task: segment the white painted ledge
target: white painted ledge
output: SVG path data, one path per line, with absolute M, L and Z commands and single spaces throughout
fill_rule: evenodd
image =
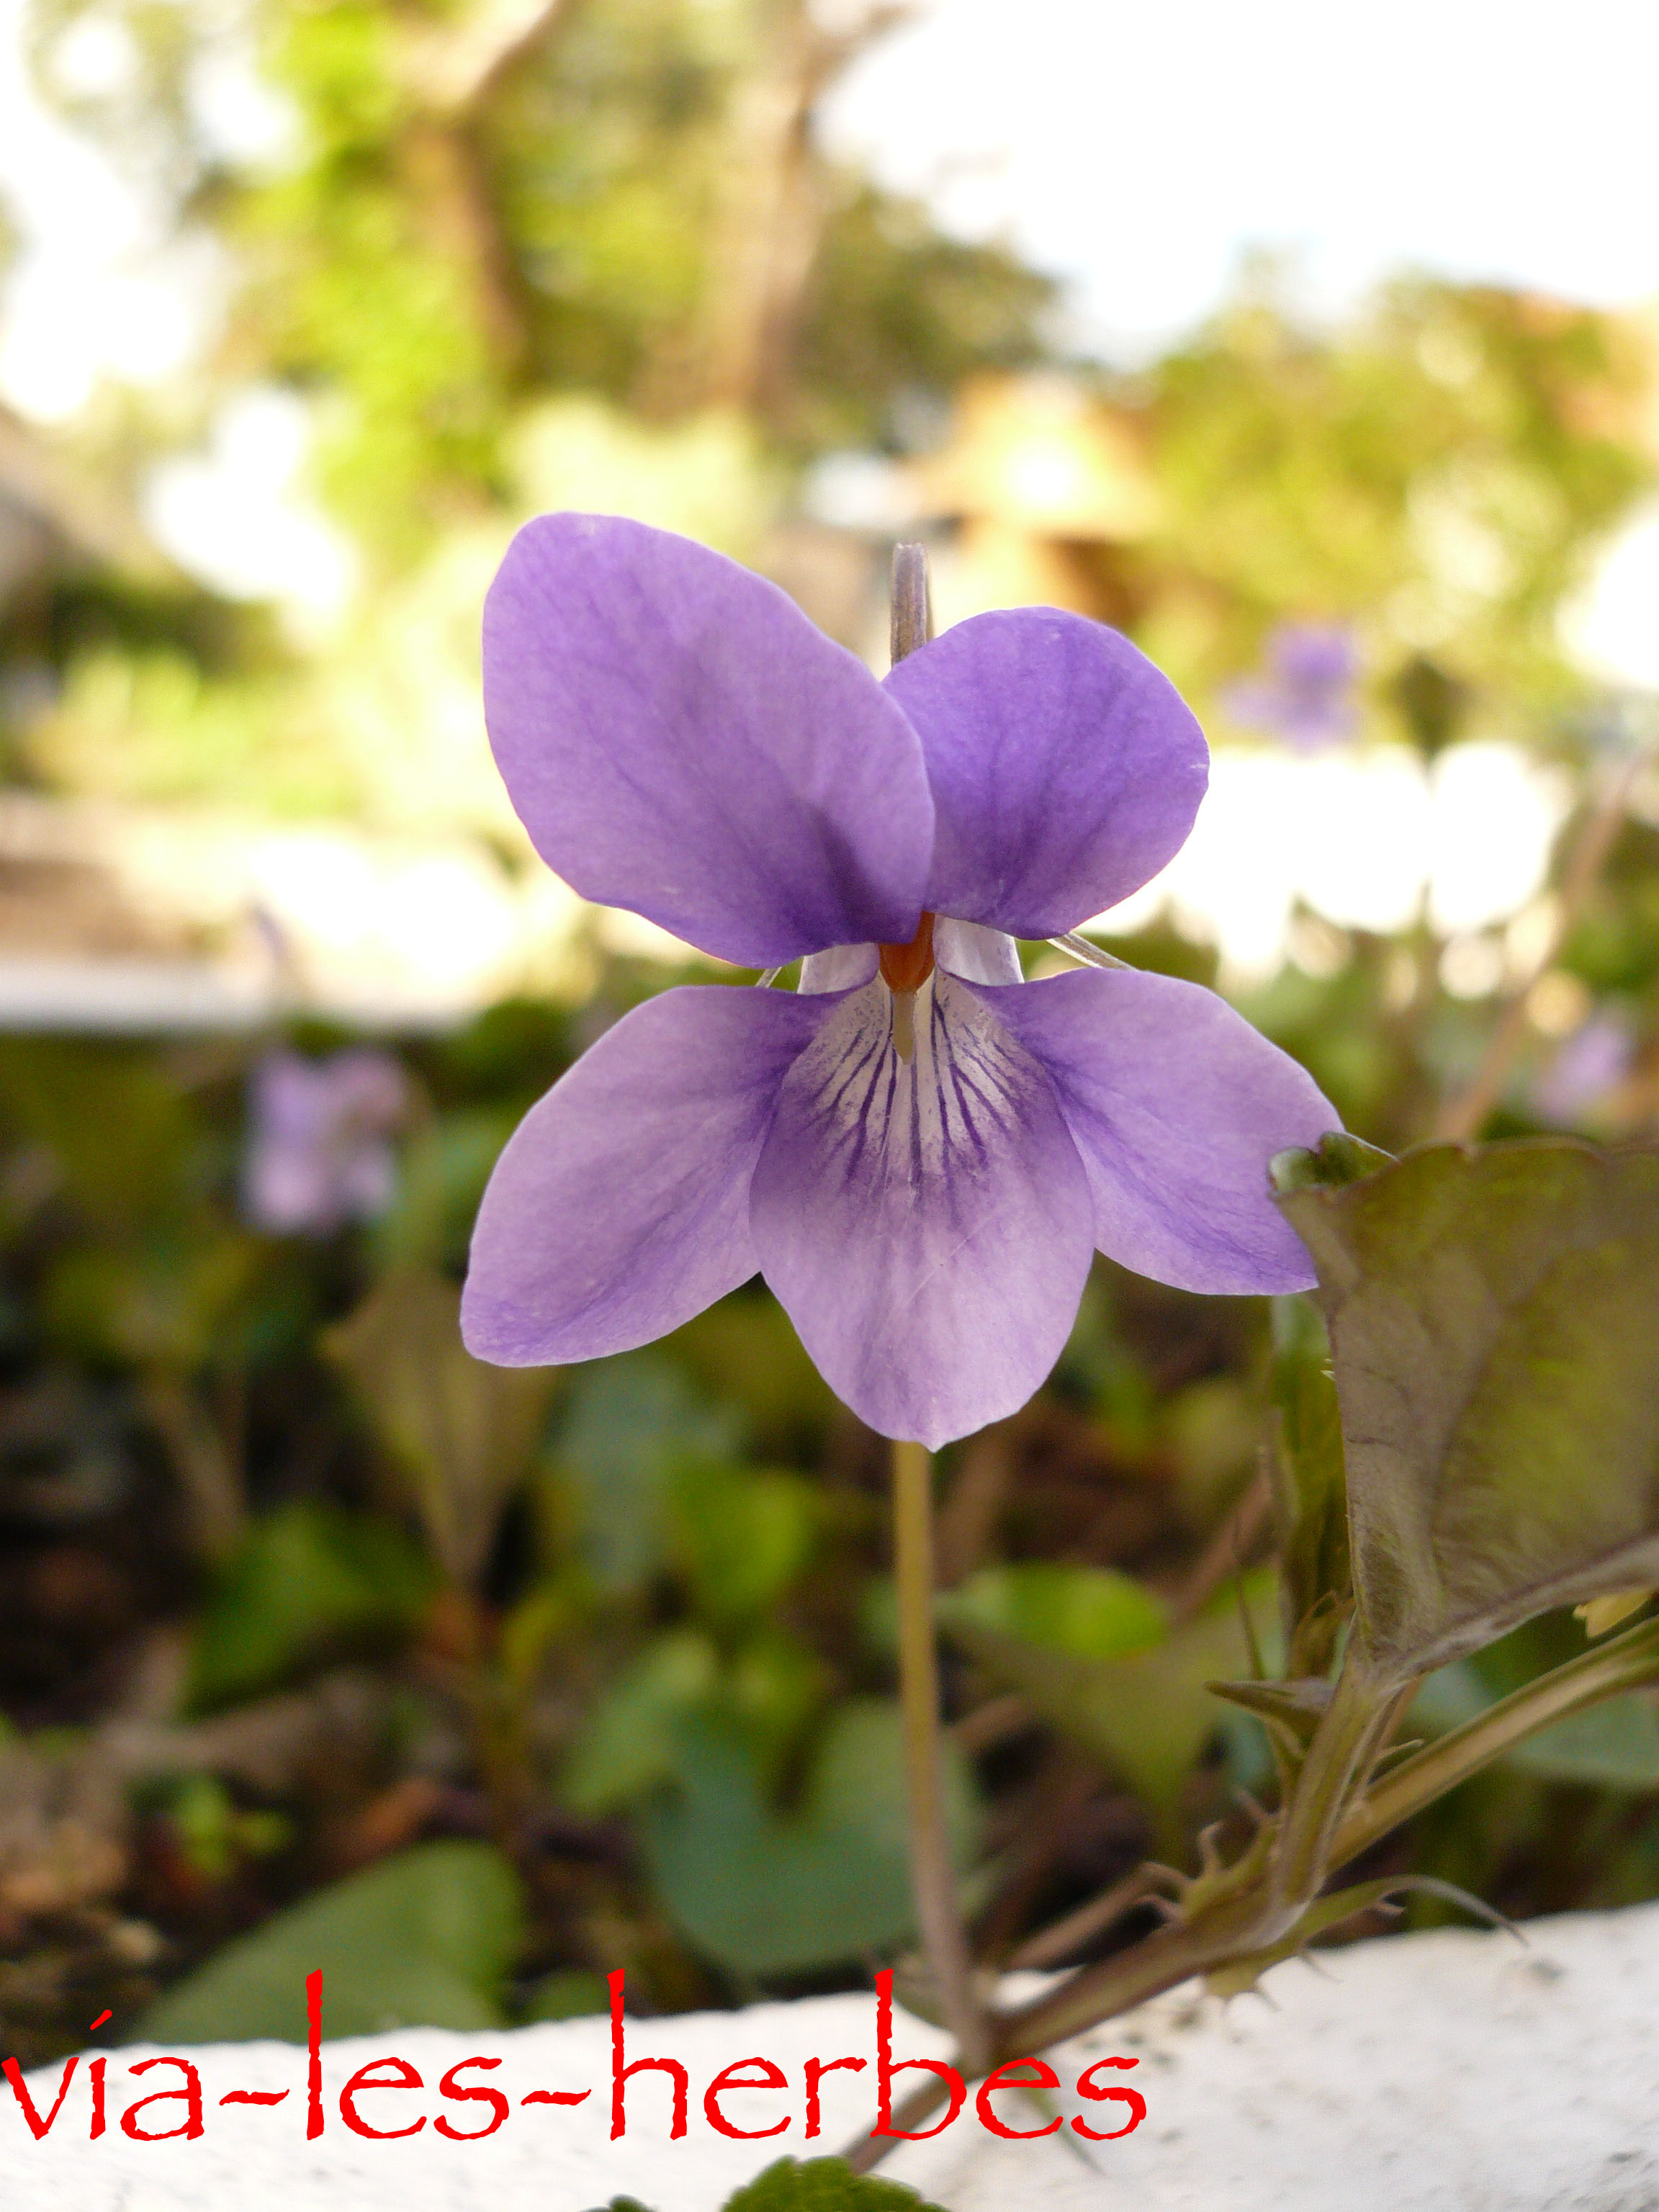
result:
M 1074 2155 L 1058 2141 L 1000 2142 L 967 2114 L 941 2139 L 900 2149 L 884 2170 L 965 2212 L 1659 2212 L 1659 1906 L 1533 1923 L 1525 1948 L 1502 1936 L 1457 1931 L 1370 1942 L 1327 1956 L 1324 1976 L 1293 1962 L 1270 1976 L 1273 2005 L 1249 1996 L 1226 2008 L 1179 1990 L 1058 2056 L 1066 2112 L 1081 2109 L 1068 2087 L 1080 2068 L 1108 2051 L 1139 2057 L 1135 2069 L 1114 2075 L 1145 2094 L 1148 2118 L 1133 2136 Z M 421 2030 L 324 2045 L 325 2134 L 305 2140 L 307 2053 L 270 2044 L 195 2050 L 206 2094 L 205 2134 L 196 2142 L 135 2143 L 119 2133 L 117 2115 L 141 2093 L 179 2078 L 165 2067 L 133 2082 L 125 2069 L 149 2051 L 110 2054 L 108 2131 L 92 2143 L 84 2058 L 47 2140 L 33 2142 L 15 2100 L 0 2083 L 0 2202 L 11 2212 L 584 2212 L 627 2191 L 662 2212 L 713 2212 L 731 2189 L 776 2155 L 831 2150 L 867 2118 L 870 2073 L 826 2077 L 822 2140 L 802 2144 L 802 2064 L 807 2056 L 874 2055 L 873 2000 L 846 1996 L 628 2024 L 628 2056 L 678 2057 L 690 2071 L 690 2130 L 668 2142 L 668 2080 L 643 2074 L 629 2084 L 627 2136 L 611 2142 L 609 2022 L 592 2019 L 489 2036 Z M 364 2142 L 341 2124 L 338 2091 L 357 2066 L 392 2051 L 419 2069 L 428 2090 L 366 2094 L 362 2112 L 386 2127 L 422 2111 L 469 2125 L 489 2116 L 482 2106 L 447 2105 L 433 2092 L 445 2069 L 475 2052 L 501 2058 L 491 2081 L 511 2096 L 511 2117 L 489 2141 L 454 2143 L 426 2129 L 404 2142 Z M 702 2094 L 716 2071 L 759 2052 L 786 2070 L 792 2090 L 732 2094 L 727 2115 L 749 2125 L 793 2112 L 787 2133 L 753 2145 L 721 2140 L 702 2118 Z M 943 2039 L 899 2014 L 895 2056 L 937 2054 Z M 592 2087 L 576 2109 L 519 2106 L 527 2090 Z M 273 2109 L 218 2106 L 227 2089 L 289 2088 Z M 1006 2095 L 1000 2108 L 1013 2125 L 1037 2124 L 1024 2100 Z M 60 2070 L 30 2078 L 37 2105 L 50 2106 Z M 150 2124 L 167 2126 L 184 2107 L 152 2107 Z

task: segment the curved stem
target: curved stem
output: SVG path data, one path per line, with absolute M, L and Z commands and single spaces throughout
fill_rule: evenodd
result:
M 933 1602 L 933 1540 L 930 1455 L 921 1444 L 896 1442 L 893 1447 L 895 1494 L 895 1562 L 897 1591 L 900 1672 L 912 1875 L 918 1923 L 943 2016 L 974 2071 L 983 2070 L 988 2039 L 984 2018 L 973 1990 L 970 1959 L 957 1905 L 945 1810 Z
M 1649 1685 L 1659 1678 L 1659 1620 L 1647 1620 L 1520 1689 L 1398 1765 L 1345 1814 L 1332 1841 L 1329 1859 L 1331 1871 L 1358 1856 L 1387 1833 L 1470 1775 L 1546 1726 L 1627 1690 Z

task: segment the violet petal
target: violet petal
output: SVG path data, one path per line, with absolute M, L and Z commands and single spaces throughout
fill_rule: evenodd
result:
M 1273 1154 L 1292 1146 L 1311 1147 L 1340 1120 L 1305 1072 L 1213 994 L 1186 981 L 1143 971 L 1090 969 L 979 995 L 1048 1072 L 1089 1177 L 1099 1249 L 1136 1272 L 1187 1290 L 1214 1293 L 1281 1292 L 1310 1288 L 1316 1279 L 1305 1249 L 1271 1199 L 1267 1168 Z
M 842 999 L 786 1077 L 751 1188 L 753 1242 L 766 1277 L 831 1389 L 878 1431 L 937 1446 L 1016 1410 L 1042 1382 L 1067 1338 L 1091 1260 L 1092 1213 L 1085 1171 L 1044 1073 L 968 988 L 939 970 L 916 1000 L 915 1060 L 902 1062 L 890 1042 L 890 995 L 879 981 Z
M 878 966 L 878 947 L 873 943 L 838 946 L 809 957 L 801 963 L 798 988 L 802 995 L 817 995 L 858 988 L 872 981 Z
M 994 985 L 1013 984 L 1024 980 L 1017 945 L 1012 937 L 999 931 L 941 915 L 934 923 L 933 948 L 937 964 L 964 980 Z
M 515 538 L 486 600 L 483 629 L 485 708 L 493 750 L 514 803 L 543 858 L 584 897 L 632 909 L 711 953 L 744 965 L 772 966 L 833 945 L 909 939 L 917 925 L 931 848 L 933 813 L 920 744 L 903 714 L 854 655 L 823 635 L 777 586 L 694 542 L 618 518 L 560 514 L 532 520 Z
M 1196 721 L 1165 677 L 1118 632 L 1075 615 L 1048 608 L 990 613 L 966 621 L 897 664 L 884 681 L 922 739 L 937 814 L 933 867 L 924 902 L 930 909 L 1030 939 L 1061 934 L 1126 897 L 1155 875 L 1186 841 L 1206 786 L 1209 752 Z
M 757 1272 L 749 1230 L 748 1187 L 782 1076 L 838 1002 L 744 988 L 709 986 L 674 988 L 636 1007 L 605 1034 L 527 1115 L 500 1157 L 480 1207 L 462 1307 L 462 1336 L 473 1354 L 505 1365 L 536 1364 L 587 1358 L 630 1348 L 670 1331 Z

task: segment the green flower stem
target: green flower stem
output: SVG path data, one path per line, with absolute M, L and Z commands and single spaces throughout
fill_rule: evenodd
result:
M 895 1562 L 897 1594 L 900 1672 L 912 1874 L 918 1924 L 944 2018 L 973 2072 L 986 2071 L 988 2038 L 985 2018 L 974 1991 L 971 1963 L 959 1912 L 945 1810 L 933 1601 L 933 1528 L 930 1455 L 921 1444 L 895 1442 L 893 1448 L 895 1496 Z
M 930 1455 L 922 1444 L 896 1441 L 893 1446 L 895 1497 L 895 1559 L 899 1626 L 900 1670 L 912 1875 L 918 1923 L 940 2009 L 966 2063 L 975 2073 L 986 2071 L 989 2031 L 974 1990 L 970 1959 L 959 1912 L 945 1811 L 935 1632 Z M 918 543 L 895 546 L 891 570 L 891 656 L 895 664 L 930 641 L 933 626 L 927 550 Z
M 933 634 L 927 555 L 925 546 L 911 542 L 895 546 L 892 557 L 890 590 L 890 657 L 894 665 L 931 641 Z

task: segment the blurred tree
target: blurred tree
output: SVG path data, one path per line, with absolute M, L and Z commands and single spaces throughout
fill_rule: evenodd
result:
M 203 58 L 226 43 L 224 11 L 204 5 L 157 9 L 144 0 L 52 0 L 36 27 L 41 81 L 54 88 L 53 56 L 77 23 L 119 23 L 134 58 L 116 91 L 60 97 L 155 185 L 167 179 L 180 223 L 206 222 L 234 250 L 241 279 L 216 372 L 225 380 L 274 375 L 307 390 L 321 410 L 326 488 L 341 514 L 394 564 L 417 555 L 445 522 L 509 494 L 503 442 L 526 401 L 556 390 L 593 390 L 665 422 L 726 409 L 751 415 L 788 455 L 888 434 L 895 402 L 918 392 L 940 403 L 969 368 L 1039 359 L 1051 284 L 1000 251 L 948 240 L 921 210 L 830 162 L 811 132 L 816 104 L 848 61 L 907 11 L 874 0 L 828 20 L 802 0 L 483 0 L 467 9 L 340 0 L 252 11 L 240 27 L 292 109 L 291 151 L 279 167 L 229 166 L 208 142 L 193 88 Z
M 1267 633 L 1285 616 L 1361 622 L 1370 667 L 1391 683 L 1393 712 L 1420 743 L 1444 743 L 1482 693 L 1553 714 L 1583 690 L 1563 660 L 1553 618 L 1562 599 L 1583 579 L 1591 555 L 1653 478 L 1637 430 L 1653 366 L 1632 325 L 1611 315 L 1498 289 L 1410 278 L 1392 285 L 1366 313 L 1334 334 L 1299 328 L 1264 270 L 1197 339 L 1158 365 L 1139 396 L 1166 517 L 1157 546 L 1153 654 L 1202 690 L 1250 664 Z

